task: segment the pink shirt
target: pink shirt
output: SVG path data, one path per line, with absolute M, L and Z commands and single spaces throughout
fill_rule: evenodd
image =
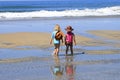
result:
M 66 41 L 69 42 L 73 42 L 73 38 L 74 34 L 71 32 L 70 32 L 66 34 Z

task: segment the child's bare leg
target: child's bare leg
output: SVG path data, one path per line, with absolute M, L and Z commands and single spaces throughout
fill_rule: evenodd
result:
M 59 45 L 58 43 L 56 50 L 56 56 L 58 56 L 59 52 L 60 43 Z
M 54 49 L 53 54 L 56 55 L 56 49 Z
M 57 47 L 56 52 L 56 56 L 58 56 L 59 50 Z

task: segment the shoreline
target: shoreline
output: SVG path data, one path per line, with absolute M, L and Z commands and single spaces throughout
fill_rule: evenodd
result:
M 107 18 L 120 18 L 120 15 L 112 15 L 110 16 L 82 16 L 70 17 L 72 16 L 68 17 L 40 17 L 26 18 L 22 18 L 16 19 L 18 18 L 9 19 L 5 19 L 7 18 L 0 19 L 0 23 L 2 21 L 23 21 L 23 20 L 27 21 L 28 19 L 28 21 L 33 20 L 57 20 L 55 19 L 59 20 L 63 20 L 62 19 L 66 20 L 71 19 L 95 19 L 100 18 L 98 19 Z

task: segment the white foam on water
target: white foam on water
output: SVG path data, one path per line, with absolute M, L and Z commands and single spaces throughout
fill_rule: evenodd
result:
M 96 9 L 88 9 L 78 10 L 80 9 L 71 10 L 57 11 L 51 11 L 43 10 L 39 11 L 27 12 L 0 12 L 0 19 L 19 19 L 23 18 L 21 19 L 28 18 L 34 18 L 49 17 L 74 17 L 89 16 L 119 16 L 120 14 L 120 6 L 115 6 L 113 7 L 108 7 Z

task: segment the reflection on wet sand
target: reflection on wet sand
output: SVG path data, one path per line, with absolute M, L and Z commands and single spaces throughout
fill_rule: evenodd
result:
M 54 76 L 55 76 L 55 80 L 61 80 L 61 79 L 63 76 L 63 71 L 64 69 L 60 63 L 59 57 L 57 56 L 55 56 L 54 59 L 55 62 L 53 63 L 55 63 L 52 67 L 51 65 L 51 70 Z
M 55 80 L 75 80 L 75 71 L 76 67 L 77 66 L 73 65 L 73 56 L 66 56 L 65 59 L 65 65 L 61 64 L 60 61 L 59 57 L 57 56 L 55 57 L 54 58 L 54 62 L 55 60 L 54 64 L 55 65 L 51 67 L 52 74 L 54 75 Z
M 72 61 L 73 63 L 73 56 L 66 56 L 66 62 L 65 69 L 67 80 L 75 80 L 74 75 L 75 77 L 75 71 L 76 67 L 77 66 L 73 65 Z

